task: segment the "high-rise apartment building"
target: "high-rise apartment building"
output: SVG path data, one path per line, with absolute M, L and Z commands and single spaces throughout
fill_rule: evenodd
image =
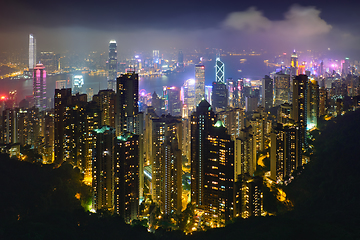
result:
M 111 40 L 109 43 L 109 51 L 108 70 L 107 78 L 108 82 L 108 89 L 110 89 L 114 91 L 116 91 L 116 87 L 117 71 L 117 44 L 115 40 Z
M 231 139 L 231 136 L 227 134 L 226 130 L 221 121 L 219 120 L 214 126 L 210 126 L 210 130 L 208 134 L 204 136 L 204 152 L 202 161 L 204 165 L 202 169 L 198 168 L 196 169 L 192 167 L 193 173 L 192 178 L 202 178 L 203 184 L 202 186 L 192 185 L 191 194 L 203 192 L 201 198 L 202 202 L 196 202 L 198 198 L 192 199 L 192 202 L 196 207 L 204 212 L 204 220 L 211 227 L 220 227 L 225 226 L 225 222 L 231 220 L 233 216 L 234 186 L 234 143 Z M 194 163 L 193 158 L 192 160 L 192 166 Z M 195 167 L 200 166 L 195 164 Z
M 180 213 L 182 204 L 181 200 L 182 192 L 182 126 L 181 117 L 174 117 L 170 115 L 159 117 L 152 118 L 152 195 L 152 199 L 159 204 L 161 212 L 165 214 L 170 214 L 173 212 Z
M 240 174 L 249 174 L 252 176 L 256 170 L 256 140 L 253 135 L 253 131 L 251 126 L 247 126 L 249 127 L 244 128 L 240 131 L 240 135 L 235 141 L 235 150 L 234 171 L 235 181 L 237 178 Z
M 45 68 L 42 63 L 41 65 L 40 62 L 38 65 L 37 63 L 33 71 L 33 94 L 35 107 L 39 109 L 41 111 L 46 109 L 46 73 Z
M 123 217 L 126 222 L 129 222 L 134 219 L 138 218 L 139 198 L 139 181 L 139 135 L 135 135 L 131 133 L 128 133 L 116 138 L 115 154 L 116 153 L 114 165 L 114 211 L 118 214 Z
M 228 132 L 231 136 L 231 139 L 234 140 L 240 136 L 240 132 L 241 130 L 244 126 L 244 118 L 245 114 L 243 109 L 241 108 L 231 108 L 224 111 L 220 112 L 217 114 L 218 118 L 219 119 L 223 122 Z
M 115 128 L 115 105 L 116 95 L 114 91 L 110 89 L 105 89 L 107 90 L 100 90 L 97 94 L 93 96 L 93 101 L 95 101 L 100 108 L 101 119 L 100 126 L 109 126 Z
M 316 80 L 310 80 L 308 83 L 308 88 L 307 95 L 308 99 L 307 100 L 307 129 L 311 129 L 315 127 L 316 129 L 317 125 L 317 121 L 319 114 L 319 86 Z
M 307 122 L 307 118 L 308 109 L 307 111 L 308 103 L 307 105 L 308 97 L 308 77 L 305 75 L 299 75 L 294 78 L 293 83 L 293 109 L 292 113 L 293 113 L 292 119 L 294 119 L 295 124 L 297 124 L 300 130 L 298 141 L 299 139 L 299 147 L 298 149 L 299 153 L 299 157 L 305 151 L 306 147 L 306 138 Z
M 279 123 L 273 130 L 271 134 L 271 142 L 270 159 L 270 163 L 271 179 L 279 183 L 280 182 L 288 180 L 295 169 L 302 164 L 298 149 L 299 127 L 295 125 L 288 124 L 284 125 Z
M 195 107 L 199 104 L 201 100 L 205 98 L 205 66 L 203 65 L 195 65 L 195 101 L 194 103 Z
M 94 146 L 92 150 L 92 191 L 93 194 L 92 199 L 92 208 L 96 210 L 107 210 L 113 213 L 114 207 L 114 164 L 116 155 L 115 152 L 115 141 L 116 137 L 115 133 L 115 129 L 107 126 L 102 127 L 94 130 Z
M 163 89 L 163 97 L 165 101 L 165 112 L 173 116 L 181 116 L 182 114 L 182 103 L 180 97 L 180 89 L 176 87 L 168 87 L 164 86 Z
M 138 118 L 139 108 L 138 103 L 139 83 L 138 74 L 133 72 L 124 74 L 117 78 L 117 86 L 115 118 L 116 130 L 117 137 L 123 134 L 127 132 L 134 133 L 138 133 Z

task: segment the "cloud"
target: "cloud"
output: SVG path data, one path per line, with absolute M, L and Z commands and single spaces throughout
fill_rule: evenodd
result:
M 284 14 L 284 20 L 277 20 L 273 21 L 265 17 L 262 12 L 253 7 L 241 12 L 234 12 L 229 14 L 223 23 L 223 26 L 227 28 L 255 33 L 260 32 L 273 35 L 284 36 L 295 36 L 310 37 L 325 34 L 330 32 L 333 27 L 320 17 L 320 11 L 313 7 L 303 7 L 298 5 L 294 5 L 290 7 L 289 11 Z

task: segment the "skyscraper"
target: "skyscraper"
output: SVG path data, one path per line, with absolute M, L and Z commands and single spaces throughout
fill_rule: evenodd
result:
M 225 110 L 228 105 L 228 91 L 226 87 L 226 84 L 220 81 L 218 82 L 213 82 L 212 87 L 212 105 L 214 108 L 216 112 L 222 111 Z
M 44 65 L 39 63 L 38 65 L 37 63 L 35 69 L 34 67 L 33 78 L 33 89 L 34 105 L 41 111 L 46 109 L 46 73 Z
M 317 127 L 317 119 L 319 115 L 319 86 L 316 80 L 310 80 L 308 83 L 308 91 L 307 95 L 308 99 L 307 100 L 307 129 L 311 129 L 315 127 Z
M 203 65 L 195 65 L 195 101 L 194 103 L 195 107 L 199 104 L 202 99 L 205 98 L 205 66 Z
M 115 150 L 115 129 L 111 128 L 107 126 L 104 126 L 99 129 L 95 129 L 94 140 L 94 147 L 92 151 L 93 155 L 92 168 L 93 177 L 92 175 L 92 185 L 93 191 L 92 208 L 96 210 L 106 210 L 113 211 L 114 203 L 114 174 Z
M 115 151 L 116 153 L 114 165 L 114 208 L 116 213 L 123 217 L 126 222 L 130 222 L 131 220 L 136 219 L 138 215 L 139 199 L 139 135 L 135 135 L 130 133 L 128 133 L 116 138 L 116 142 Z
M 116 86 L 117 70 L 117 44 L 115 40 L 111 40 L 109 43 L 109 51 L 108 70 L 108 77 L 107 75 L 108 83 L 108 89 L 116 90 Z
M 152 199 L 159 204 L 161 211 L 165 214 L 169 214 L 173 212 L 181 213 L 181 211 L 182 177 L 182 126 L 181 117 L 175 117 L 168 115 L 158 118 L 154 117 L 152 120 L 152 178 Z
M 214 77 L 216 77 L 216 81 L 217 83 L 221 82 L 221 83 L 225 84 L 225 67 L 224 63 L 220 60 L 220 56 L 218 55 L 217 54 L 215 67 L 216 69 L 216 73 L 215 71 L 216 76 Z
M 178 66 L 180 67 L 184 67 L 184 56 L 182 50 L 180 50 L 178 54 Z
M 213 126 L 207 124 L 204 127 L 203 121 L 211 121 L 211 113 L 205 115 L 203 120 L 202 111 L 191 116 L 196 120 L 196 115 L 199 116 L 197 123 L 192 121 L 192 131 L 196 126 L 204 130 L 195 132 L 195 135 L 192 134 L 192 148 L 191 171 L 191 192 L 192 196 L 191 200 L 193 204 L 204 212 L 204 216 L 205 222 L 209 222 L 211 227 L 219 227 L 224 226 L 226 221 L 231 220 L 233 215 L 234 171 L 234 143 L 220 120 Z M 201 136 L 202 144 L 194 139 Z M 198 108 L 206 106 L 202 100 Z M 194 158 L 197 154 L 198 159 Z M 204 131 L 206 127 L 208 131 Z M 203 131 L 204 135 L 201 134 Z
M 298 61 L 298 57 L 295 51 L 295 49 L 291 56 L 291 61 L 290 65 L 291 63 L 290 70 L 290 75 L 293 77 L 298 75 L 298 70 L 299 66 Z
M 266 76 L 262 79 L 262 105 L 266 110 L 270 109 L 273 105 L 273 79 L 271 79 L 268 75 L 264 75 Z
M 29 34 L 29 70 L 31 70 L 35 68 L 36 64 L 36 40 L 33 34 Z
M 307 116 L 308 110 L 307 112 L 308 88 L 308 77 L 305 75 L 299 75 L 294 78 L 293 83 L 293 109 L 292 114 L 293 112 L 293 117 L 292 117 L 299 128 L 298 147 L 298 156 L 301 160 L 302 153 L 306 148 L 306 138 L 307 120 Z
M 277 106 L 286 102 L 291 102 L 289 101 L 290 89 L 290 75 L 279 72 L 274 75 L 274 82 L 273 86 L 274 90 L 274 106 Z
M 122 134 L 127 132 L 134 133 L 138 133 L 138 115 L 139 111 L 138 102 L 139 84 L 138 75 L 134 72 L 123 74 L 117 78 L 117 85 L 116 104 L 115 117 L 116 131 L 117 136 L 121 136 Z

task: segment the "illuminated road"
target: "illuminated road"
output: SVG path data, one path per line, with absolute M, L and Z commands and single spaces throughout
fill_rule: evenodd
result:
M 269 157 L 268 153 L 267 155 L 263 155 L 259 157 L 257 164 L 260 166 L 265 167 L 265 165 L 263 161 L 266 157 Z

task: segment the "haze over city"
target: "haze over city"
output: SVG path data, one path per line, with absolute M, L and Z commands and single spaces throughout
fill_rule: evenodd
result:
M 138 50 L 142 51 L 156 49 L 165 50 L 173 48 L 186 49 L 213 47 L 227 50 L 236 49 L 264 49 L 270 52 L 281 51 L 290 51 L 291 49 L 325 51 L 329 48 L 340 55 L 350 55 L 359 50 L 359 26 L 357 10 L 358 3 L 346 4 L 340 4 L 334 0 L 325 4 L 321 1 L 304 1 L 300 2 L 280 1 L 253 1 L 249 2 L 237 1 L 183 1 L 175 4 L 164 1 L 138 1 L 134 4 L 129 2 L 102 1 L 84 2 L 78 1 L 44 2 L 40 1 L 35 4 L 25 1 L 7 1 L 2 8 L 3 12 L 0 17 L 0 46 L 1 50 L 24 48 L 27 41 L 26 34 L 31 33 L 37 36 L 38 46 L 41 51 L 63 51 L 67 50 L 106 51 L 106 45 L 102 43 L 115 39 L 119 41 L 119 53 Z
M 359 182 L 356 177 L 360 168 L 359 151 L 360 137 L 360 4 L 335 1 L 305 0 L 301 2 L 280 0 L 268 1 L 263 0 L 243 1 L 224 0 L 174 1 L 43 1 L 14 0 L 2 3 L 0 13 L 0 183 L 0 239 L 145 239 L 149 240 L 290 239 L 356 239 L 360 234 Z

